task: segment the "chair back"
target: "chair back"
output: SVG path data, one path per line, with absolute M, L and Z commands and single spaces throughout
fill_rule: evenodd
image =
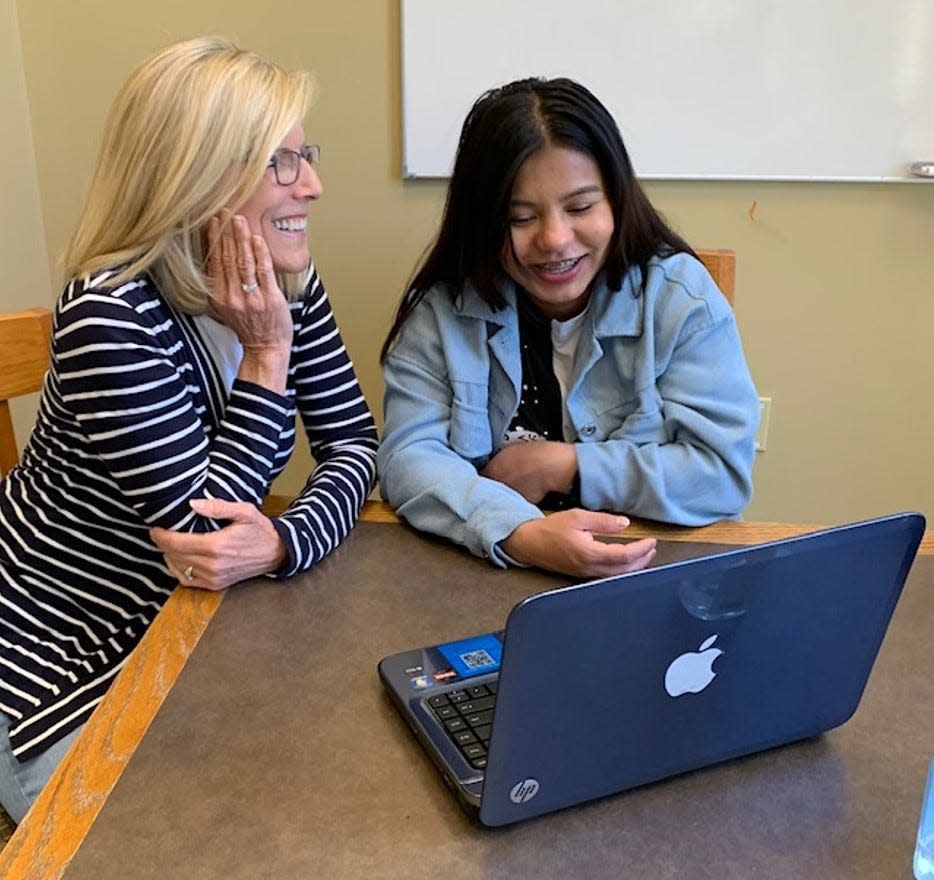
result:
M 733 305 L 735 289 L 735 271 L 736 259 L 735 252 L 729 249 L 704 249 L 695 251 L 709 272 L 729 303 Z
M 45 374 L 49 366 L 52 313 L 48 308 L 33 308 L 13 313 L 0 313 L 0 476 L 4 476 L 18 462 L 19 456 L 8 401 L 12 398 L 41 390 Z

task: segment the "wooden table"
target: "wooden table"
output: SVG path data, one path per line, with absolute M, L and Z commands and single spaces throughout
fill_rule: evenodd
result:
M 0 856 L 0 878 L 49 878 L 63 876 L 91 829 L 179 675 L 226 596 L 181 587 L 173 593 L 54 776 Z M 626 533 L 633 536 L 655 535 L 664 541 L 738 545 L 753 544 L 814 530 L 812 526 L 770 523 L 725 522 L 698 529 L 686 529 L 635 522 Z M 489 572 L 493 567 L 472 559 L 454 548 L 421 536 L 411 537 L 433 553 L 453 554 L 452 559 L 462 566 L 477 565 L 476 572 Z M 398 523 L 394 515 L 380 502 L 369 502 L 362 520 L 372 523 Z M 928 531 L 920 552 L 925 556 L 934 555 L 934 536 Z M 934 588 L 934 569 L 927 559 L 926 577 Z M 541 587 L 548 587 L 552 575 L 525 573 L 542 579 Z M 502 572 L 497 583 L 510 584 L 510 572 Z M 404 738 L 408 732 L 392 728 L 393 737 Z M 438 784 L 439 804 L 449 796 Z M 417 643 L 394 645 L 395 649 L 415 647 Z M 375 664 L 379 656 L 372 656 L 372 675 L 375 680 Z M 511 594 L 504 600 L 506 610 L 513 600 Z M 397 525 L 408 536 L 411 530 Z

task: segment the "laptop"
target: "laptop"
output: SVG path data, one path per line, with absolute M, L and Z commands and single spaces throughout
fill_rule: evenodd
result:
M 727 760 L 820 734 L 845 722 L 854 714 L 926 526 L 922 515 L 905 513 L 655 567 L 636 573 L 550 590 L 520 601 L 510 613 L 504 630 L 395 654 L 379 662 L 379 674 L 391 698 L 467 808 L 486 826 L 501 826 Z

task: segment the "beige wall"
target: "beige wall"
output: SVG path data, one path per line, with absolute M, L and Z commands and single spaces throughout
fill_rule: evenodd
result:
M 0 0 L 0 116 L 4 121 L 4 131 L 0 146 L 0 262 L 3 281 L 0 285 L 0 311 L 10 311 L 37 305 L 50 305 L 53 300 L 52 287 L 48 273 L 45 236 L 39 198 L 39 189 L 33 145 L 33 136 L 27 100 L 16 8 L 14 0 Z M 20 446 L 26 440 L 39 395 L 31 395 L 12 403 L 14 427 Z
M 756 460 L 756 496 L 747 513 L 750 518 L 831 523 L 907 507 L 934 512 L 934 412 L 929 354 L 934 314 L 934 187 L 903 185 L 652 182 L 649 196 L 696 246 L 732 246 L 738 252 L 737 314 L 751 367 L 762 395 L 774 399 L 767 451 Z M 55 259 L 77 214 L 93 162 L 106 108 L 122 78 L 143 55 L 171 41 L 201 33 L 223 33 L 289 66 L 307 66 L 318 72 L 320 94 L 307 127 L 309 138 L 323 144 L 325 197 L 313 211 L 313 249 L 372 408 L 379 412 L 382 390 L 376 354 L 403 283 L 432 232 L 443 201 L 443 183 L 400 181 L 399 0 L 282 0 L 272 5 L 238 0 L 129 4 L 112 0 L 22 0 L 16 5 L 30 110 L 13 114 L 24 142 L 32 124 L 45 240 L 54 281 L 60 281 Z M 309 463 L 305 456 L 292 464 L 278 487 L 281 492 L 297 488 Z M 2 146 L 5 178 L 18 141 L 6 139 Z M 36 201 L 32 190 L 20 196 L 28 212 Z M 13 34 L 2 47 L 17 50 Z M 42 241 L 31 245 L 41 261 Z

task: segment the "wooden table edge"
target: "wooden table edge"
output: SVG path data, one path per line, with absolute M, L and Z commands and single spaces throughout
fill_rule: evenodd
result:
M 174 591 L 123 668 L 55 773 L 0 855 L 0 876 L 6 880 L 26 880 L 30 878 L 61 878 L 185 664 L 220 605 L 225 594 L 180 587 Z M 750 545 L 810 532 L 821 527 L 812 525 L 726 521 L 698 528 L 686 528 L 651 522 L 633 522 L 624 534 L 633 537 L 653 536 L 668 540 Z M 366 502 L 360 521 L 392 523 L 400 521 L 388 506 L 379 500 Z M 919 554 L 934 555 L 934 531 L 926 531 Z M 285 504 L 273 498 L 266 511 L 274 515 L 282 510 Z

